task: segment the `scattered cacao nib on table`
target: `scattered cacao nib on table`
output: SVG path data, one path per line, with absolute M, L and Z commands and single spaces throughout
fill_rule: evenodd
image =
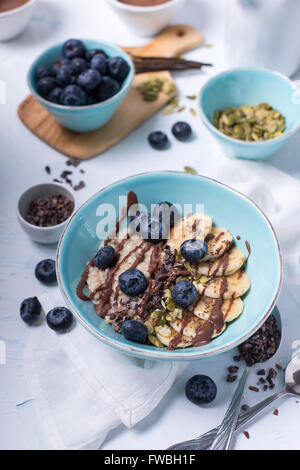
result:
M 278 416 L 279 412 L 278 409 L 275 409 L 273 412 L 274 415 L 277 416 Z
M 26 219 L 30 224 L 42 227 L 48 227 L 57 225 L 65 221 L 72 213 L 74 209 L 74 205 L 73 201 L 72 201 L 61 194 L 55 195 L 45 198 L 40 198 L 35 200 L 31 202 L 28 212 L 26 216 Z
M 229 374 L 228 375 L 226 380 L 228 383 L 232 383 L 236 381 L 237 379 L 237 375 Z
M 249 386 L 249 388 L 248 386 L 249 390 L 256 392 L 259 392 L 259 389 L 257 387 L 253 386 Z
M 247 411 L 250 407 L 246 404 L 245 404 L 241 406 L 242 411 Z
M 250 435 L 248 431 L 244 431 L 243 433 L 247 439 L 250 439 Z
M 45 166 L 45 170 L 47 174 L 51 174 L 51 170 L 50 166 L 46 165 L 48 166 Z

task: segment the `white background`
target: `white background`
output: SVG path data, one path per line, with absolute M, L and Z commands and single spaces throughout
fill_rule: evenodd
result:
M 0 365 L 0 449 L 40 449 L 49 448 L 46 435 L 40 425 L 34 402 L 25 380 L 23 368 L 23 354 L 29 329 L 19 319 L 19 305 L 25 297 L 42 294 L 44 289 L 33 277 L 34 266 L 42 259 L 55 256 L 55 247 L 41 246 L 30 241 L 19 227 L 16 218 L 16 203 L 21 192 L 31 185 L 51 180 L 67 168 L 64 157 L 40 141 L 27 130 L 17 117 L 17 106 L 27 95 L 26 73 L 33 59 L 50 45 L 71 37 L 98 38 L 124 45 L 136 45 L 145 42 L 129 32 L 107 6 L 105 0 L 47 0 L 41 0 L 28 29 L 21 37 L 12 42 L 0 44 L 0 79 L 6 83 L 7 105 L 0 105 L 1 205 L 0 227 L 1 279 L 0 340 L 5 341 L 7 348 L 7 365 Z M 185 164 L 194 167 L 201 173 L 201 162 L 209 160 L 212 168 L 225 159 L 198 119 L 185 112 L 180 115 L 162 116 L 160 112 L 116 146 L 102 155 L 83 164 L 74 170 L 73 181 L 85 180 L 86 188 L 74 194 L 78 205 L 102 187 L 126 176 L 148 170 L 171 169 L 182 170 Z M 178 441 L 194 437 L 206 431 L 220 422 L 236 385 L 225 383 L 226 369 L 232 362 L 233 352 L 222 356 L 190 365 L 155 411 L 130 431 L 121 426 L 111 433 L 103 444 L 103 449 L 161 449 Z M 195 102 L 185 100 L 185 95 L 196 94 L 209 75 L 223 69 L 222 41 L 224 32 L 224 3 L 220 0 L 187 0 L 187 7 L 177 15 L 175 22 L 189 24 L 199 28 L 212 48 L 201 48 L 185 55 L 189 58 L 214 62 L 214 70 L 177 75 L 176 79 L 182 103 L 191 106 L 196 106 Z M 273 408 L 247 427 L 251 437 L 248 441 L 243 434 L 237 434 L 236 449 L 300 449 L 299 431 L 300 405 L 293 397 L 276 404 L 279 409 L 279 416 L 272 415 Z M 186 144 L 173 141 L 170 150 L 160 153 L 153 150 L 147 145 L 147 135 L 154 130 L 168 130 L 178 118 L 189 121 L 197 134 L 193 142 Z M 195 373 L 207 373 L 216 381 L 219 391 L 216 401 L 206 409 L 198 408 L 187 401 L 184 395 L 184 385 L 187 379 Z M 299 324 L 299 310 L 294 300 L 283 291 L 278 303 L 285 325 L 294 325 L 285 337 L 279 360 L 284 366 L 291 354 L 292 340 L 300 339 Z M 268 161 L 267 165 L 273 165 L 300 179 L 299 139 L 299 133 L 279 152 Z M 268 395 L 246 391 L 245 402 L 252 404 Z M 52 175 L 48 176 L 44 170 L 45 164 L 51 167 Z M 85 169 L 85 175 L 79 174 L 79 168 Z M 256 380 L 253 373 L 250 383 L 255 384 Z M 278 388 L 283 383 L 278 379 Z

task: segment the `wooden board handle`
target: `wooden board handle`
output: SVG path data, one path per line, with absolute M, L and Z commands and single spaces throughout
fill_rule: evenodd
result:
M 200 31 L 192 27 L 185 25 L 175 25 L 167 28 L 151 42 L 143 46 L 137 47 L 126 47 L 124 50 L 135 55 L 144 56 L 176 57 L 186 51 L 200 46 L 203 42 L 203 36 Z

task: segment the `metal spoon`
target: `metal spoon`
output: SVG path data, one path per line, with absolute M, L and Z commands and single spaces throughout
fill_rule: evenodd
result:
M 196 439 L 176 444 L 168 448 L 170 450 L 194 450 L 199 449 L 222 450 L 229 450 L 231 444 L 234 431 L 250 420 L 254 416 L 262 409 L 263 409 L 270 403 L 279 397 L 283 395 L 282 392 L 273 395 L 254 407 L 251 408 L 239 417 L 240 405 L 245 384 L 251 367 L 247 366 L 245 369 L 238 386 L 221 425 Z M 281 321 L 279 311 L 277 307 L 275 307 L 272 313 L 275 317 L 278 328 L 281 330 Z M 299 371 L 300 369 L 300 359 L 299 361 Z M 300 381 L 300 371 L 299 373 L 299 383 Z M 251 411 L 254 413 L 252 417 Z
M 283 390 L 277 392 L 255 405 L 249 408 L 246 412 L 241 414 L 238 419 L 235 431 L 237 431 L 277 399 L 287 395 L 296 397 L 300 397 L 300 353 L 295 355 L 286 368 L 285 377 L 285 386 Z M 168 450 L 204 450 L 209 449 L 214 440 L 219 429 L 218 427 L 211 430 L 199 437 L 195 439 L 176 444 L 168 448 Z
M 254 364 L 250 366 L 247 365 L 243 373 L 233 397 L 231 402 L 229 406 L 219 429 L 218 430 L 214 440 L 210 447 L 210 450 L 229 450 L 231 447 L 232 440 L 235 428 L 236 428 L 238 418 L 240 411 L 242 397 L 247 379 L 250 371 Z M 281 321 L 279 312 L 276 306 L 272 313 L 275 317 L 276 323 L 281 332 Z M 263 365 L 263 364 L 268 361 L 258 362 Z M 276 351 L 278 350 L 280 343 L 279 343 Z

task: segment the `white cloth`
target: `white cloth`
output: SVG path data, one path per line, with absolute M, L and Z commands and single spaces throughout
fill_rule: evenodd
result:
M 101 343 L 77 324 L 69 334 L 57 335 L 45 326 L 33 329 L 31 339 L 27 348 L 25 361 L 28 379 L 32 386 L 33 394 L 39 409 L 42 423 L 49 441 L 54 449 L 95 449 L 99 447 L 109 431 L 123 422 L 127 427 L 133 426 L 150 413 L 170 388 L 178 375 L 183 369 L 185 365 L 177 363 L 151 362 L 134 359 L 120 353 Z M 272 221 L 280 241 L 284 263 L 284 273 L 288 285 L 299 284 L 300 233 L 295 228 L 295 219 L 300 217 L 300 184 L 291 177 L 268 165 L 245 161 L 231 161 L 224 158 L 224 164 L 218 163 L 218 167 L 211 168 L 212 163 L 207 159 L 199 164 L 199 173 L 212 177 L 239 190 L 247 195 L 261 207 Z M 57 289 L 53 289 L 40 299 L 45 311 L 56 305 L 63 305 L 63 301 Z

